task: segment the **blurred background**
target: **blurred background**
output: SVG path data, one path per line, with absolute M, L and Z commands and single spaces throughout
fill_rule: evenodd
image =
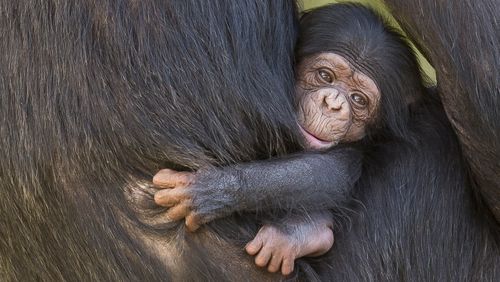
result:
M 301 5 L 301 9 L 305 11 L 331 3 L 342 2 L 357 2 L 371 7 L 380 12 L 392 25 L 401 30 L 399 26 L 390 13 L 380 0 L 353 0 L 349 1 L 321 0 L 300 0 Z M 420 52 L 413 46 L 416 52 L 423 72 L 428 81 L 425 82 L 429 85 L 433 85 L 436 84 L 436 77 L 434 69 Z

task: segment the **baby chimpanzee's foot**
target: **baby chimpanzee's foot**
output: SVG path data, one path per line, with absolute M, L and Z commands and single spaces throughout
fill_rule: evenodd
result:
M 258 266 L 263 267 L 267 266 L 269 272 L 275 272 L 281 270 L 282 275 L 288 275 L 293 272 L 295 259 L 306 256 L 319 256 L 327 252 L 333 246 L 333 233 L 330 227 L 332 222 L 325 222 L 321 220 L 315 221 L 313 217 L 311 221 L 305 222 L 297 222 L 293 224 L 289 224 L 282 228 L 272 225 L 264 225 L 253 240 L 247 244 L 246 251 L 251 255 L 256 255 L 255 262 Z

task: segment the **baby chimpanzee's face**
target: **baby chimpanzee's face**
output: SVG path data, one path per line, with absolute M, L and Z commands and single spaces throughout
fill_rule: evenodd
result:
M 333 53 L 320 53 L 304 59 L 297 67 L 297 83 L 296 90 L 298 97 L 298 121 L 309 148 L 314 149 L 327 149 L 341 142 L 352 142 L 364 138 L 367 124 L 374 120 L 379 107 L 380 93 L 374 81 L 366 75 L 354 69 L 343 56 Z

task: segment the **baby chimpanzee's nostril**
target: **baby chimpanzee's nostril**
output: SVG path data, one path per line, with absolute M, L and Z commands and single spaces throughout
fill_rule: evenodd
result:
M 344 100 L 339 94 L 339 91 L 334 89 L 334 90 L 324 97 L 324 104 L 327 109 L 333 111 L 338 111 L 342 109 L 342 107 Z

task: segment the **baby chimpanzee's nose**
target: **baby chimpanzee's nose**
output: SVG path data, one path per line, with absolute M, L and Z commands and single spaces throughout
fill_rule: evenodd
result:
M 345 96 L 340 94 L 339 90 L 331 88 L 332 89 L 328 89 L 328 92 L 325 91 L 323 99 L 323 105 L 330 111 L 334 112 L 341 111 L 346 101 Z

